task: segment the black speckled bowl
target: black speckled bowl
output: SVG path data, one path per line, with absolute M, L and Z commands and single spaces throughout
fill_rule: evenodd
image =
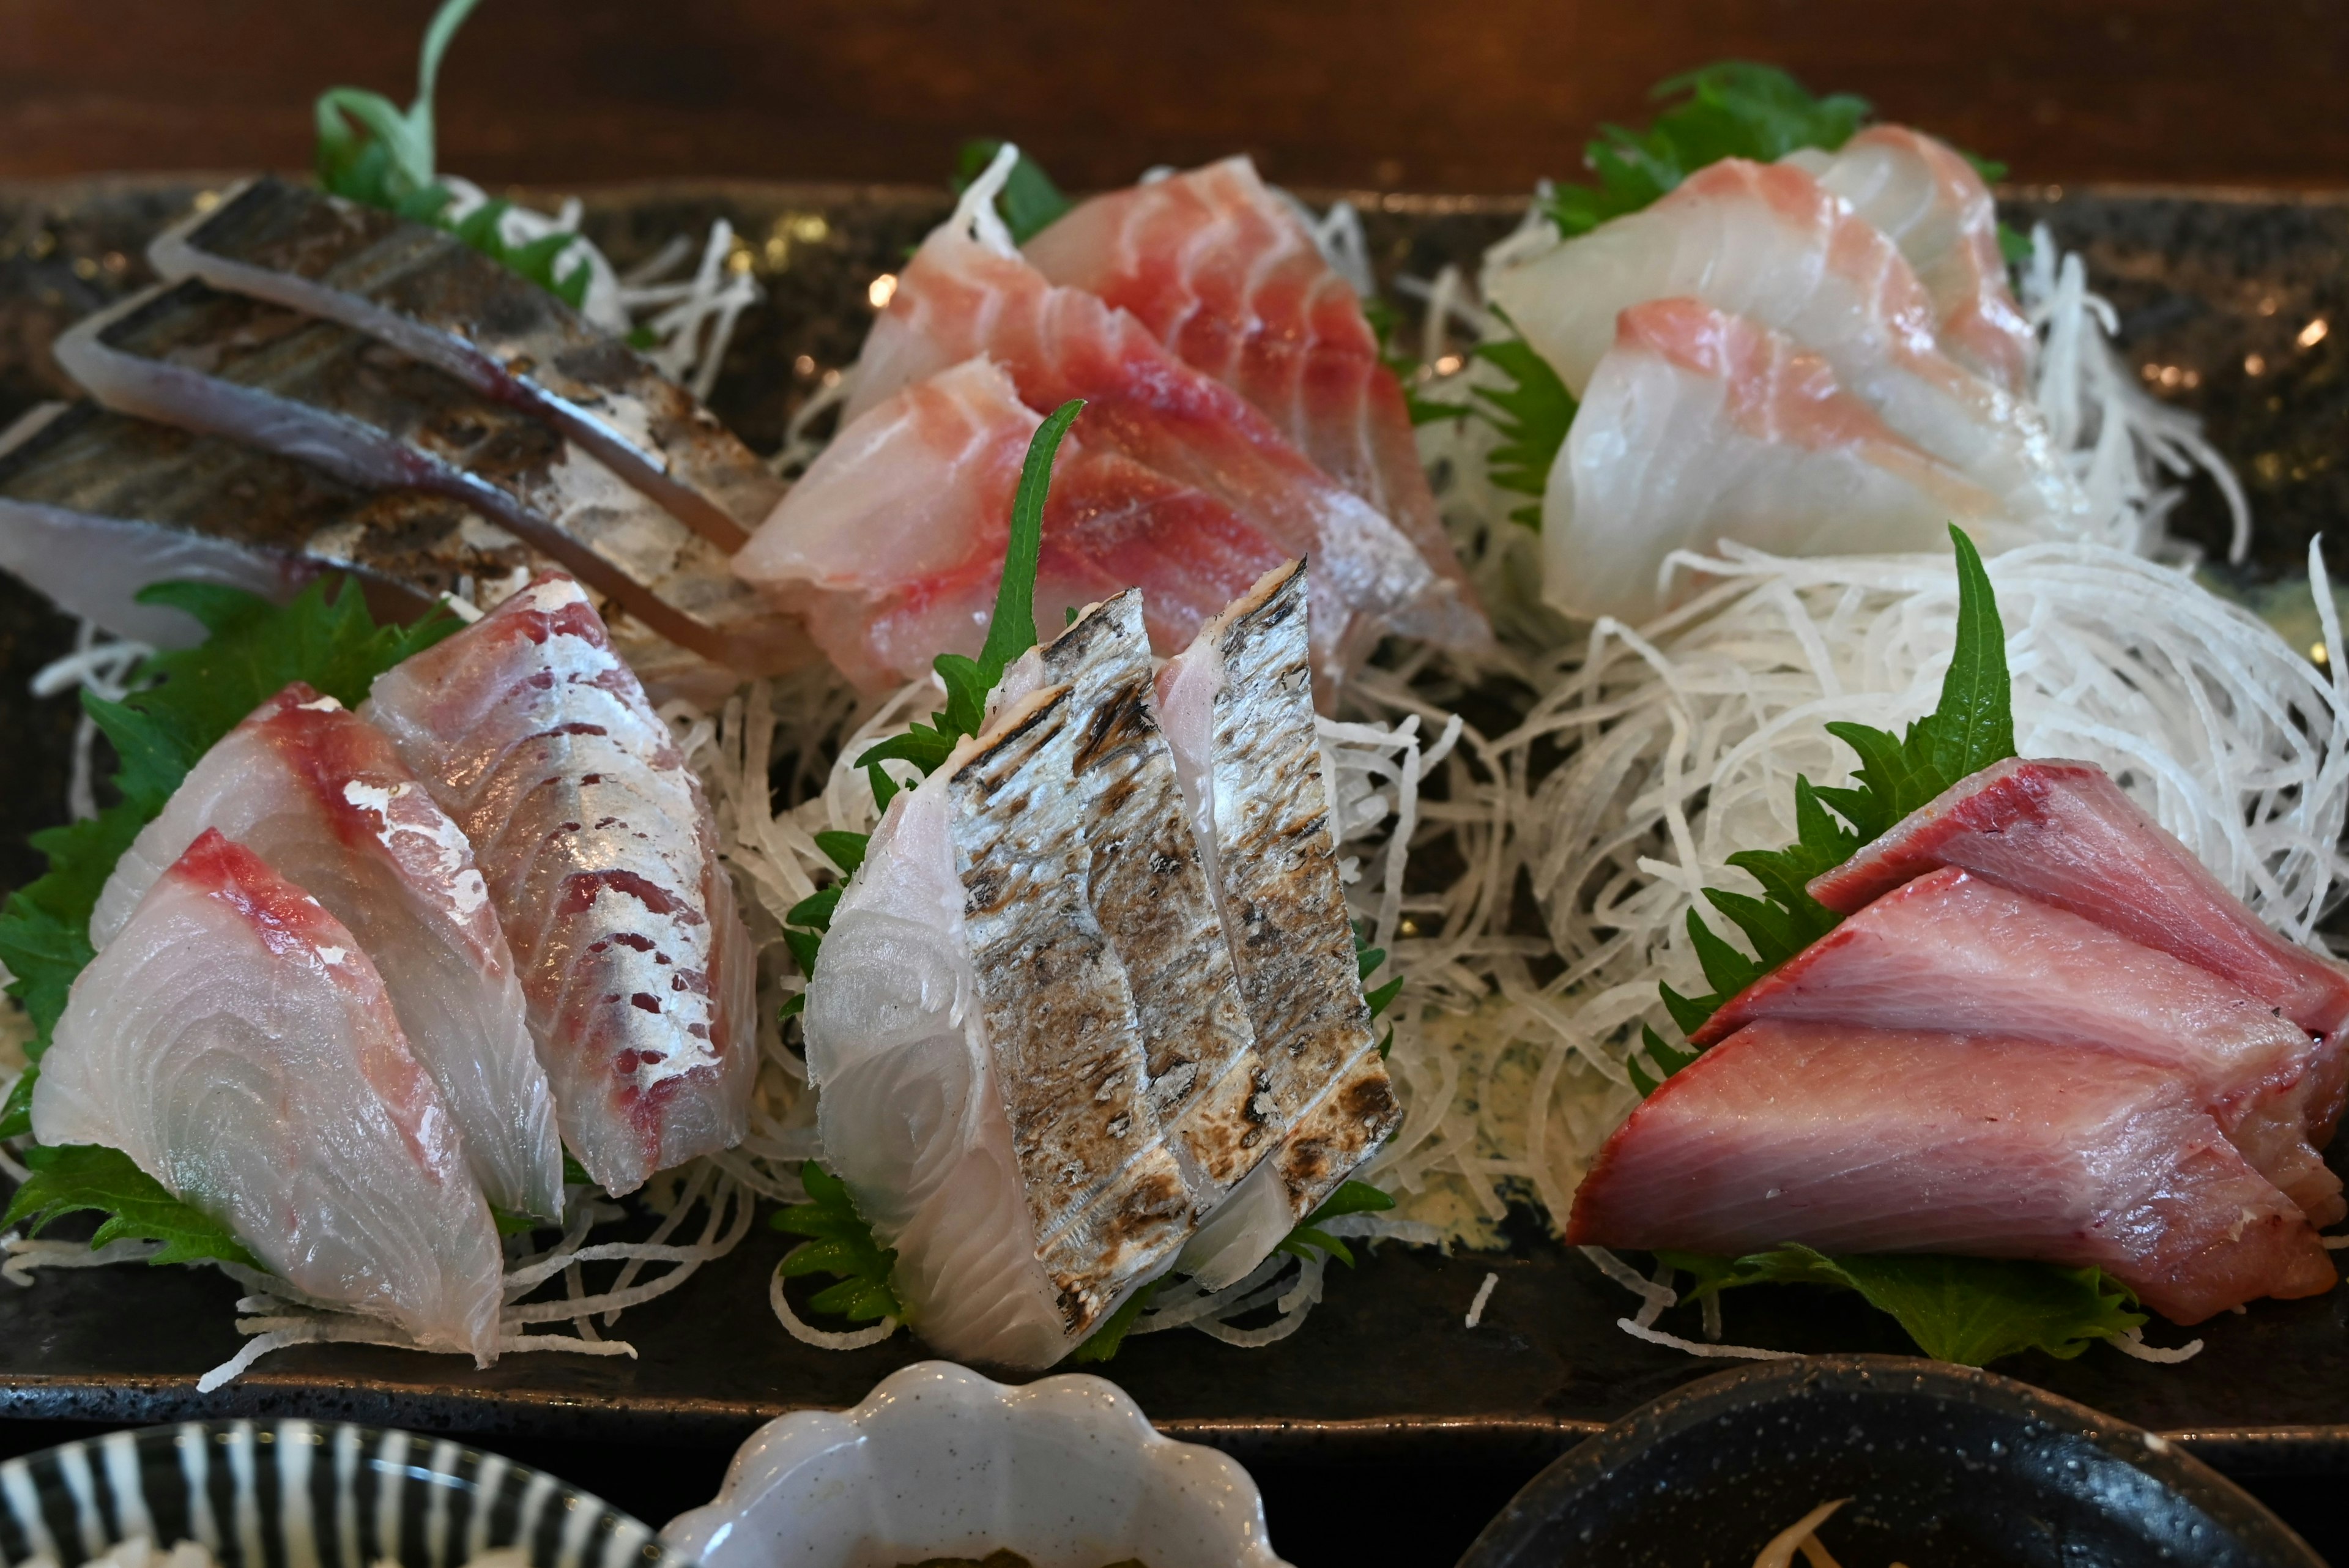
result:
M 1844 1568 L 2107 1568 L 2161 1563 L 2212 1568 L 2323 1568 L 2321 1558 L 2235 1485 L 2158 1437 L 2072 1402 L 1982 1371 L 1899 1356 L 1847 1356 L 1752 1365 L 1686 1386 L 1643 1407 L 1558 1459 L 1519 1493 L 1464 1556 L 1459 1568 L 1745 1568 L 1773 1537 L 1825 1501 L 1852 1498 L 1817 1533 Z

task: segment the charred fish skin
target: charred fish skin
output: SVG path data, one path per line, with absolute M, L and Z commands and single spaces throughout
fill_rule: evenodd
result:
M 1127 977 L 1090 906 L 1083 807 L 1070 780 L 1085 730 L 1068 686 L 1050 686 L 1013 702 L 950 778 L 956 867 L 965 891 L 965 922 L 983 1016 L 1039 1249 L 1069 1332 L 1081 1334 L 1112 1307 L 1123 1288 L 1174 1254 L 1190 1231 L 1192 1204 L 1177 1162 L 1163 1143 L 1147 1096 L 1147 1055 Z
M 1299 562 L 1268 577 L 1230 611 L 1216 639 L 1226 673 L 1213 701 L 1213 821 L 1226 923 L 1241 991 L 1256 1030 L 1263 1096 L 1286 1131 L 1276 1161 L 1295 1216 L 1307 1215 L 1401 1124 L 1401 1108 L 1376 1048 L 1340 877 L 1315 726 L 1305 566 Z
M 785 489 L 743 444 L 687 391 L 551 294 L 437 229 L 268 176 L 244 185 L 214 207 L 156 238 L 150 258 L 165 278 L 200 277 L 219 289 L 254 296 L 336 320 L 439 367 L 488 397 L 519 404 L 543 416 L 698 533 L 730 552 L 740 548 Z
M 517 409 L 483 399 L 431 367 L 347 328 L 187 282 L 142 293 L 80 322 L 57 340 L 57 358 L 99 401 L 119 411 L 264 446 L 365 488 L 421 487 L 473 507 L 562 566 L 669 642 L 744 675 L 790 668 L 804 641 L 744 584 L 696 585 L 691 568 L 697 536 L 556 431 Z M 674 599 L 698 587 L 712 597 L 700 614 L 686 612 Z

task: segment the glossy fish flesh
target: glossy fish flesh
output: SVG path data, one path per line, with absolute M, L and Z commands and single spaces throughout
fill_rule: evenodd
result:
M 1185 1266 L 1211 1285 L 1238 1279 L 1253 1268 L 1398 1127 L 1402 1116 L 1370 1025 L 1329 817 L 1306 643 L 1307 584 L 1302 562 L 1270 574 L 1158 673 L 1157 711 L 1201 845 L 1255 1039 L 1258 1089 L 1247 1109 L 1279 1139 L 1186 1250 Z
M 1578 1192 L 1567 1233 L 1569 1242 L 1736 1256 L 1795 1242 L 1832 1253 L 1931 1251 L 2102 1267 L 2172 1322 L 2189 1325 L 2259 1296 L 2303 1297 L 2332 1288 L 2336 1272 L 2308 1219 L 2241 1157 L 2168 1069 L 2111 1054 L 2025 1040 L 1763 1020 L 1748 1025 L 1661 1085 L 1610 1137 Z
M 2078 527 L 2087 504 L 2033 407 L 2017 395 L 1961 368 L 1940 350 L 1933 302 L 1894 244 L 1797 167 L 1727 159 L 1707 166 L 1649 208 L 1612 221 L 1532 259 L 1503 267 L 1488 282 L 1487 292 L 1579 396 L 1614 338 L 1618 315 L 1645 300 L 1687 296 L 1787 336 L 1798 348 L 1826 359 L 1840 387 L 1872 408 L 1889 429 L 1994 495 L 2011 521 L 2060 533 Z
M 730 572 L 720 547 L 700 538 L 556 431 L 518 409 L 482 398 L 440 371 L 351 330 L 190 282 L 141 294 L 75 325 L 56 344 L 58 361 L 102 402 L 118 411 L 244 441 L 316 465 L 356 486 L 428 489 L 468 505 L 569 569 L 667 640 L 739 676 L 785 669 L 802 656 L 803 638 Z M 708 683 L 730 691 L 732 677 Z
M 175 1195 L 223 1222 L 266 1267 L 308 1296 L 395 1322 L 428 1348 L 469 1354 L 486 1366 L 497 1356 L 503 1258 L 489 1209 L 471 1174 L 456 1121 L 403 1035 L 380 977 L 354 936 L 307 895 L 216 830 L 206 830 L 153 885 L 116 937 L 78 977 L 32 1097 L 35 1137 L 45 1145 L 95 1144 L 119 1148 Z
M 1027 242 L 1022 254 L 1053 284 L 1081 288 L 1136 317 L 1176 358 L 1241 392 L 1315 463 L 1394 523 L 1436 571 L 1458 582 L 1464 579 L 1430 490 L 1399 382 L 1381 360 L 1380 345 L 1350 286 L 1331 267 L 1297 213 L 1262 182 L 1249 158 L 1242 155 L 1085 201 Z
M 1992 193 L 1971 163 L 1947 144 L 1907 127 L 1882 124 L 1862 130 L 1835 152 L 1801 148 L 1781 161 L 1806 171 L 1894 244 L 1915 271 L 1933 303 L 1940 345 L 1953 360 L 2013 391 L 2026 390 L 2037 341 L 2010 290 Z
M 1782 335 L 1686 297 L 1638 303 L 1618 317 L 1614 345 L 1598 362 L 1547 485 L 1542 535 L 1545 598 L 1568 614 L 1643 622 L 1692 590 L 1685 577 L 1669 593 L 1658 574 L 1673 549 L 1708 550 L 1724 537 L 1786 556 L 1937 548 L 1954 519 L 1991 551 L 2033 537 L 2002 520 L 1998 499 L 1891 431 L 1866 404 L 1841 389 L 1830 367 Z
M 1884 894 L 1728 1002 L 1690 1039 L 1709 1047 L 1760 1017 L 1879 1029 L 1940 1029 L 2108 1051 L 2165 1069 L 2185 1085 L 2250 1160 L 2319 1227 L 2344 1217 L 2341 1184 L 2307 1139 L 2319 1053 L 2308 1034 L 2263 1002 L 2204 970 L 2138 943 L 2075 914 L 1948 867 Z
M 753 961 L 700 788 L 576 582 L 547 573 L 474 625 L 378 677 L 361 715 L 378 726 L 471 842 L 519 971 L 532 1033 L 553 1087 L 563 1137 L 592 1178 L 615 1195 L 632 1190 L 656 1171 L 735 1144 L 745 1133 L 757 1056 Z
M 779 606 L 802 618 L 834 664 L 869 691 L 925 677 L 939 651 L 975 656 L 983 643 L 1008 544 L 1010 509 L 1026 449 L 1041 418 L 1024 405 L 1003 369 L 981 357 L 897 391 L 842 430 L 734 561 L 734 569 Z M 1181 649 L 1205 621 L 1284 557 L 1262 533 L 1218 500 L 1071 433 L 1061 442 L 1046 505 L 1035 600 L 1039 618 L 1056 626 L 1063 613 L 1140 584 L 1154 642 L 1167 654 Z
M 98 897 L 88 931 L 93 947 L 103 948 L 118 934 L 151 886 L 203 831 L 215 829 L 262 857 L 276 874 L 298 885 L 354 935 L 381 976 L 408 1045 L 435 1083 L 462 1137 L 471 1171 L 494 1206 L 558 1220 L 563 1210 L 562 1151 L 548 1081 L 533 1050 L 512 961 L 468 841 L 379 733 L 332 699 L 297 682 L 267 701 L 199 760 L 160 813 L 126 850 Z
M 423 491 L 364 492 L 300 462 L 114 413 L 87 402 L 38 409 L 0 436 L 0 566 L 111 633 L 159 647 L 191 646 L 203 635 L 197 622 L 175 608 L 137 603 L 140 589 L 164 580 L 215 582 L 283 603 L 323 573 L 346 573 L 358 580 L 378 620 L 411 621 L 429 611 L 440 594 L 501 583 L 532 558 L 520 541 L 461 504 Z
M 1852 913 L 1883 893 L 1940 866 L 1959 866 L 1991 882 L 2071 912 L 2220 977 L 2291 1019 L 2317 1041 L 2308 1103 L 2311 1140 L 2322 1147 L 2339 1120 L 2349 1064 L 2342 1032 L 2349 1025 L 2349 971 L 2274 935 L 2181 844 L 2137 807 L 2102 769 L 2088 763 L 2017 757 L 1981 770 L 1909 815 L 1844 864 L 1810 883 L 1811 896 L 1837 913 Z
M 455 377 L 486 398 L 530 410 L 721 549 L 737 549 L 781 496 L 783 484 L 690 394 L 548 292 L 441 230 L 265 176 L 232 192 L 216 205 L 159 235 L 150 247 L 150 261 L 166 280 L 197 277 L 222 291 L 243 294 L 344 324 Z

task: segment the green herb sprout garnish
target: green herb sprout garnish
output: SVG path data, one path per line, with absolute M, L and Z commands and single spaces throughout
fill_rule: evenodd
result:
M 405 110 L 374 91 L 347 87 L 331 88 L 316 100 L 316 168 L 322 188 L 338 196 L 450 231 L 464 244 L 577 307 L 583 303 L 593 272 L 584 258 L 558 274 L 558 260 L 580 240 L 576 234 L 554 233 L 521 245 L 508 245 L 499 229 L 500 221 L 512 203 L 491 201 L 452 224 L 445 215 L 455 195 L 437 181 L 433 99 L 440 65 L 454 36 L 480 0 L 444 0 L 427 29 L 420 52 L 416 100 Z
M 770 1222 L 776 1231 L 809 1238 L 808 1242 L 793 1250 L 778 1267 L 785 1279 L 821 1274 L 835 1281 L 809 1298 L 810 1309 L 855 1322 L 869 1322 L 890 1316 L 905 1322 L 907 1316 L 889 1283 L 897 1253 L 879 1247 L 866 1220 L 857 1212 L 843 1181 L 811 1160 L 801 1165 L 797 1173 L 809 1201 L 776 1211 Z
M 996 208 L 1016 244 L 1022 244 L 1067 213 L 1072 205 L 1042 168 L 1023 152 L 1017 159 L 1003 189 L 996 198 Z M 967 140 L 959 150 L 957 172 L 949 183 L 958 197 L 991 163 L 1004 144 L 1000 139 L 987 138 Z
M 1538 531 L 1552 467 L 1563 446 L 1578 404 L 1554 369 L 1521 337 L 1514 336 L 1478 344 L 1471 356 L 1495 367 L 1512 382 L 1506 390 L 1472 386 L 1473 403 L 1465 409 L 1492 426 L 1503 439 L 1486 456 L 1488 479 L 1495 488 L 1533 497 L 1531 503 L 1510 511 L 1510 520 Z M 1495 306 L 1493 313 L 1507 320 Z

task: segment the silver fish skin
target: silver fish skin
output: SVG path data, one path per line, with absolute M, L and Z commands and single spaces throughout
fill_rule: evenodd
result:
M 737 551 L 781 498 L 785 486 L 692 395 L 553 295 L 439 229 L 271 177 L 262 177 L 229 192 L 218 204 L 162 233 L 150 244 L 149 259 L 164 279 L 199 278 L 214 286 L 345 324 L 452 375 L 486 397 L 528 408 L 721 549 Z
M 54 346 L 58 361 L 98 400 L 117 411 L 243 441 L 323 468 L 346 483 L 367 488 L 424 488 L 471 506 L 576 576 L 663 639 L 722 669 L 746 676 L 790 668 L 805 658 L 805 637 L 730 574 L 725 551 L 697 535 L 558 432 L 514 407 L 486 400 L 440 371 L 350 329 L 190 282 L 144 292 L 76 324 Z
M 378 620 L 411 621 L 429 612 L 441 594 L 502 581 L 533 558 L 521 542 L 466 506 L 421 490 L 366 492 L 300 462 L 81 403 L 44 405 L 0 435 L 0 566 L 109 632 L 159 647 L 190 646 L 203 635 L 197 622 L 174 607 L 137 603 L 138 590 L 165 579 L 216 583 L 283 603 L 324 574 L 356 578 Z
M 1192 1203 L 1181 1171 L 1162 1138 L 1148 1100 L 1148 1057 L 1124 970 L 1090 907 L 1082 794 L 1070 785 L 1087 731 L 1068 686 L 1045 687 L 1007 706 L 951 774 L 952 835 L 973 971 L 1037 1244 L 1069 1334 L 1081 1335 L 1113 1310 L 1119 1299 L 1171 1262 L 1192 1227 Z
M 701 790 L 577 582 L 548 573 L 478 623 L 378 677 L 361 715 L 380 728 L 471 841 L 521 976 L 531 1030 L 551 1082 L 564 1140 L 591 1176 L 613 1194 L 633 1190 L 656 1171 L 734 1145 L 745 1135 L 757 1057 L 754 958 L 717 851 L 714 822 Z

